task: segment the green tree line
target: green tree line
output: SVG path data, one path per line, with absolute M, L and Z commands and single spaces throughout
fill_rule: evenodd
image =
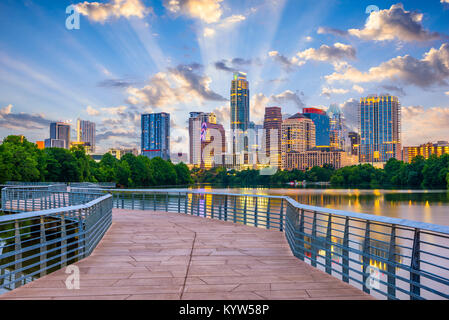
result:
M 307 171 L 295 170 L 289 171 L 283 170 L 279 170 L 273 175 L 261 175 L 259 170 L 246 169 L 241 171 L 231 170 L 227 170 L 222 167 L 212 168 L 207 170 L 203 169 L 195 168 L 191 171 L 193 181 L 196 183 L 205 184 L 216 184 L 228 186 L 257 186 L 280 185 L 295 181 L 322 182 L 329 182 L 335 170 L 331 165 L 326 165 L 322 167 L 314 167 Z
M 82 146 L 75 147 L 70 150 L 57 148 L 38 149 L 36 144 L 27 141 L 23 136 L 8 136 L 0 146 L 0 184 L 7 181 L 42 182 L 114 182 L 125 187 L 166 186 L 173 185 L 186 185 L 192 182 L 188 167 L 182 163 L 175 165 L 169 161 L 158 158 L 150 159 L 144 156 L 136 156 L 128 153 L 118 160 L 107 152 L 98 163 L 86 154 Z
M 378 188 L 413 188 L 444 189 L 449 188 L 449 155 L 446 154 L 439 157 L 435 155 L 430 156 L 427 160 L 423 156 L 418 156 L 413 159 L 411 163 L 407 163 L 394 159 L 390 159 L 386 164 L 384 169 L 377 169 L 369 164 L 363 164 L 356 166 L 345 167 L 335 171 L 330 180 L 332 186 L 339 187 Z

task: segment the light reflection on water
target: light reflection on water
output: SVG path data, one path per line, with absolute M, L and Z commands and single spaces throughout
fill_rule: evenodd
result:
M 201 187 L 206 191 L 210 191 L 233 193 L 240 193 L 264 195 L 279 195 L 288 196 L 303 204 L 311 205 L 354 212 L 366 213 L 380 216 L 384 216 L 430 223 L 444 225 L 449 225 L 449 191 L 445 190 L 365 190 L 349 189 L 345 190 L 339 189 L 310 189 L 288 188 L 223 188 Z

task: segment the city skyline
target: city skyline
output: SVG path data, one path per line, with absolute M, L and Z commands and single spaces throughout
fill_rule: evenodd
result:
M 449 135 L 449 79 L 448 6 L 437 0 L 427 2 L 405 1 L 401 7 L 397 2 L 377 1 L 380 12 L 365 13 L 366 7 L 372 3 L 365 1 L 355 2 L 317 1 L 312 4 L 305 1 L 255 1 L 249 2 L 188 0 L 176 8 L 167 1 L 136 1 L 130 12 L 101 10 L 110 0 L 88 5 L 75 1 L 4 1 L 0 4 L 1 26 L 11 31 L 0 35 L 0 67 L 3 71 L 0 76 L 0 141 L 10 134 L 24 134 L 33 141 L 47 138 L 49 123 L 69 119 L 87 119 L 97 124 L 97 148 L 102 152 L 117 146 L 140 148 L 140 114 L 166 112 L 172 114 L 171 152 L 188 152 L 188 113 L 194 111 L 215 112 L 220 123 L 229 129 L 229 83 L 234 72 L 246 72 L 250 86 L 250 120 L 262 125 L 265 107 L 280 106 L 285 114 L 295 114 L 305 107 L 316 107 L 326 110 L 333 103 L 340 107 L 353 130 L 357 127 L 356 111 L 360 98 L 373 93 L 398 95 L 402 104 L 403 126 L 403 145 L 419 145 L 431 141 L 446 140 Z M 81 16 L 79 30 L 66 30 L 66 7 L 72 3 L 78 6 Z M 190 10 L 189 2 L 200 7 L 200 13 Z M 393 17 L 402 23 L 393 25 Z M 375 29 L 375 22 L 383 23 Z

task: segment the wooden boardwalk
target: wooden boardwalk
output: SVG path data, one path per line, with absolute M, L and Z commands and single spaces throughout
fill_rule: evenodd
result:
M 80 290 L 67 290 L 65 283 L 68 274 L 62 269 L 1 296 L 0 299 L 163 299 L 209 300 L 310 299 L 372 299 L 372 297 L 353 287 L 304 263 L 292 255 L 283 233 L 225 222 L 180 214 L 145 211 L 136 211 L 113 209 L 113 224 L 92 255 L 75 264 L 80 269 Z

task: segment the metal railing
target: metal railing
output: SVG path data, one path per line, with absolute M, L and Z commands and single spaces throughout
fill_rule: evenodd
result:
M 182 189 L 162 190 L 123 190 L 112 189 L 95 191 L 113 194 L 113 208 L 136 210 L 149 210 L 181 213 L 232 222 L 269 229 L 284 231 L 294 256 L 314 266 L 379 298 L 396 299 L 449 299 L 449 227 L 399 219 L 348 212 L 304 205 L 300 204 L 289 197 L 242 194 L 215 193 Z M 77 189 L 78 193 L 90 190 Z
M 85 193 L 77 192 L 70 192 L 66 191 L 67 187 L 64 185 L 49 185 L 51 186 L 33 187 L 9 187 L 1 189 L 1 196 L 2 210 L 10 212 L 22 212 L 51 209 L 82 204 L 89 202 L 104 194 L 100 192 L 94 192 L 90 191 Z
M 73 196 L 93 194 L 95 196 L 110 195 L 110 207 L 122 209 L 161 211 L 186 214 L 285 232 L 286 238 L 294 256 L 378 298 L 397 299 L 449 299 L 449 227 L 398 219 L 303 205 L 288 197 L 196 191 L 183 189 L 158 190 L 127 190 L 111 189 L 71 188 Z
M 21 196 L 19 190 L 15 189 L 6 190 L 7 203 L 18 204 L 21 209 L 24 203 L 33 203 L 35 211 L 50 207 L 54 209 L 38 211 L 18 213 L 0 216 L 0 289 L 14 289 L 28 282 L 57 270 L 90 255 L 112 223 L 112 196 L 108 194 L 94 193 L 84 195 L 73 193 L 23 189 Z M 17 205 L 13 205 L 13 209 L 17 209 Z M 43 197 L 47 201 L 40 201 Z M 33 206 L 27 205 L 30 210 Z M 65 204 L 65 207 L 57 207 Z

